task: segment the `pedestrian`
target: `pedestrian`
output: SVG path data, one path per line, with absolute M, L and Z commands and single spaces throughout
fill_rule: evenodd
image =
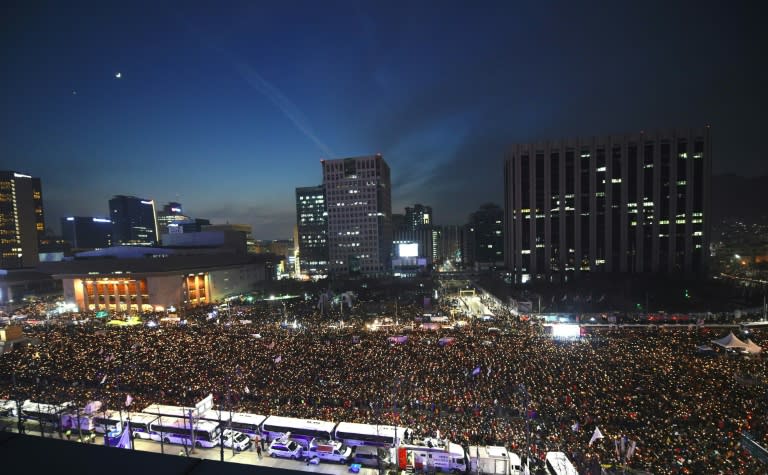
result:
M 65 435 L 68 441 L 69 440 L 71 439 L 71 429 L 68 429 L 65 433 Z
M 261 459 L 262 459 L 262 450 L 260 445 L 257 445 L 256 449 L 258 458 Z

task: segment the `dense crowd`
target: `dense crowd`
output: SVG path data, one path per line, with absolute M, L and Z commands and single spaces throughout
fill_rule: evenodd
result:
M 45 402 L 102 400 L 112 410 L 124 406 L 127 393 L 133 397 L 132 411 L 153 403 L 192 405 L 212 392 L 218 404 L 246 412 L 315 418 L 325 420 L 395 424 L 410 427 L 418 434 L 439 433 L 461 444 L 497 444 L 540 457 L 546 450 L 563 450 L 585 474 L 595 465 L 617 463 L 614 441 L 624 436 L 637 447 L 628 464 L 660 474 L 759 474 L 765 469 L 740 446 L 741 430 L 747 430 L 768 446 L 768 409 L 764 359 L 728 357 L 703 358 L 694 355 L 694 346 L 722 336 L 719 329 L 596 329 L 579 341 L 554 341 L 526 323 L 514 322 L 501 334 L 477 325 L 454 330 L 410 331 L 406 342 L 394 344 L 387 338 L 395 333 L 369 331 L 349 320 L 343 327 L 328 325 L 341 316 L 320 318 L 318 311 L 294 306 L 288 313 L 300 314 L 303 326 L 288 329 L 269 312 L 241 307 L 229 308 L 226 325 L 223 316 L 213 319 L 204 315 L 187 325 L 103 329 L 87 326 L 38 330 L 42 344 L 0 356 L 0 399 L 22 398 Z M 400 309 L 403 320 L 418 313 L 417 307 Z M 596 426 L 605 437 L 588 444 Z M 440 337 L 453 336 L 452 344 L 440 346 Z M 486 301 L 498 315 L 505 311 L 492 301 Z M 763 341 L 758 330 L 754 339 Z

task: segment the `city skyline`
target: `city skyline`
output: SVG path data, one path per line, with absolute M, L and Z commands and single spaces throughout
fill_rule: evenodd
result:
M 56 231 L 62 216 L 107 216 L 109 198 L 120 194 L 144 196 L 158 203 L 181 202 L 189 216 L 252 225 L 256 239 L 287 238 L 295 224 L 295 187 L 318 185 L 323 179 L 319 160 L 382 153 L 391 165 L 393 210 L 415 203 L 430 203 L 436 224 L 460 224 L 484 202 L 503 203 L 503 162 L 510 145 L 569 137 L 616 135 L 670 128 L 712 126 L 713 172 L 755 176 L 767 171 L 761 155 L 765 72 L 755 66 L 763 36 L 754 6 L 689 3 L 628 6 L 608 4 L 592 11 L 565 3 L 545 6 L 489 4 L 470 9 L 457 3 L 368 5 L 340 2 L 316 5 L 306 2 L 267 6 L 233 2 L 224 7 L 139 3 L 128 6 L 75 4 L 2 5 L 8 73 L 0 81 L 5 106 L 0 112 L 2 168 L 40 177 L 44 191 L 47 225 Z

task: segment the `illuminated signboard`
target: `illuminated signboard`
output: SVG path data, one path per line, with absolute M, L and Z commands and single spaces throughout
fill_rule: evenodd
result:
M 399 243 L 398 246 L 398 256 L 402 258 L 403 257 L 418 257 L 418 243 Z
M 552 326 L 552 334 L 553 338 L 580 338 L 580 325 L 557 324 Z

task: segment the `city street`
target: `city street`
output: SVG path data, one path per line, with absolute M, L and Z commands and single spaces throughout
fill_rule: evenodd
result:
M 280 458 L 271 458 L 264 450 L 262 459 L 259 459 L 255 450 L 233 453 L 232 449 L 224 449 L 224 461 L 229 462 L 279 468 L 279 469 L 300 470 L 310 472 L 328 474 L 343 474 L 350 473 L 348 465 L 325 462 L 315 465 L 304 462 Z M 134 439 L 134 449 L 147 452 L 162 453 L 174 457 L 184 456 L 184 449 L 181 445 L 163 444 L 152 440 Z M 193 453 L 188 456 L 195 458 L 220 461 L 220 447 L 213 448 L 195 448 Z M 16 432 L 17 418 L 2 417 L 0 421 L 0 430 Z M 27 421 L 25 426 L 27 435 L 40 436 L 40 429 L 36 421 Z M 359 474 L 372 475 L 379 473 L 377 469 L 361 467 Z M 104 443 L 103 435 L 98 433 L 94 443 L 100 444 Z M 71 437 L 72 443 L 76 445 L 78 437 L 77 432 L 73 431 Z M 52 436 L 47 429 L 45 436 L 59 439 L 59 435 L 56 431 Z M 114 450 L 129 450 L 116 448 Z

